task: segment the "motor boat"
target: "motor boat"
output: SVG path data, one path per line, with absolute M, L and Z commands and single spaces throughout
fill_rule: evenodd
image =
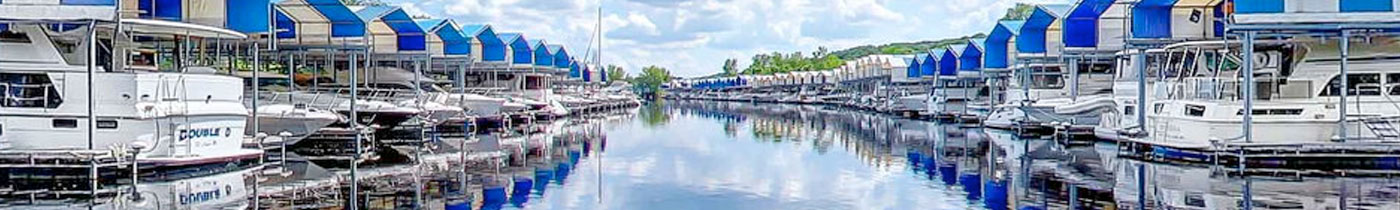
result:
M 85 46 L 92 44 L 82 37 L 87 29 L 78 28 L 65 32 L 39 24 L 9 24 L 9 30 L 1 32 L 6 39 L 0 43 L 0 85 L 6 89 L 0 110 L 0 150 L 86 150 L 135 149 L 137 159 L 148 166 L 161 167 L 180 167 L 254 160 L 262 156 L 262 150 L 242 148 L 249 111 L 241 104 L 243 85 L 237 77 L 216 74 L 209 68 L 188 66 L 178 68 L 143 62 L 129 62 L 127 68 L 112 70 L 98 64 L 91 75 L 85 63 L 88 55 L 81 50 L 60 51 L 56 45 Z M 161 39 L 173 34 L 185 36 L 206 35 L 221 37 L 247 37 L 239 32 L 196 25 L 156 20 L 123 20 L 129 31 L 153 39 Z M 131 58 L 146 59 L 153 58 L 149 51 L 136 50 Z M 130 40 L 116 40 L 126 46 Z M 160 31 L 146 31 L 157 27 Z M 133 42 L 130 46 L 141 46 Z
M 283 104 L 259 105 L 257 110 L 252 112 L 257 116 L 256 131 L 249 129 L 246 135 L 256 135 L 260 133 L 270 136 L 278 136 L 287 145 L 294 145 L 301 140 L 321 129 L 336 123 L 343 123 L 346 119 L 342 116 L 331 111 L 295 105 Z M 250 128 L 254 127 L 254 122 L 250 119 L 246 125 Z

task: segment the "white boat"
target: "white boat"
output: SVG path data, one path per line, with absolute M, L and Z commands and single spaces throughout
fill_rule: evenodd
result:
M 293 145 L 313 133 L 332 124 L 346 120 L 343 116 L 327 110 L 302 106 L 283 104 L 274 104 L 270 105 L 260 105 L 255 112 L 257 117 L 257 131 L 250 130 L 244 134 L 251 135 L 255 135 L 261 133 L 270 136 L 286 137 L 283 141 L 288 145 Z M 253 121 L 249 120 L 246 126 L 253 127 Z
M 198 71 L 185 73 L 153 72 L 125 69 L 109 71 L 99 66 L 94 75 L 89 75 L 85 63 L 87 55 L 81 50 L 59 51 L 55 43 L 73 46 L 88 46 L 82 37 L 66 37 L 55 39 L 49 35 L 81 35 L 85 33 L 61 33 L 47 30 L 43 25 L 27 24 L 11 24 L 5 40 L 0 45 L 0 79 L 4 88 L 4 101 L 0 106 L 0 150 L 107 150 L 111 148 L 141 148 L 137 159 L 157 167 L 195 165 L 253 159 L 261 156 L 261 150 L 241 148 L 248 112 L 241 102 L 243 86 L 239 78 Z M 166 30 L 200 30 L 223 34 L 227 37 L 245 37 L 240 33 L 219 29 L 179 23 L 161 22 Z M 127 22 L 134 26 L 155 21 Z M 96 119 L 87 118 L 90 110 Z M 129 66 L 139 66 L 143 63 L 133 63 Z M 89 86 L 95 92 L 88 94 Z M 91 100 L 96 106 L 87 106 Z
M 1331 143 L 1342 139 L 1357 140 L 1400 138 L 1393 126 L 1400 115 L 1400 104 L 1391 95 L 1400 95 L 1400 71 L 1393 68 L 1400 60 L 1400 41 L 1392 37 L 1370 37 L 1368 43 L 1352 43 L 1348 66 L 1346 135 L 1342 134 L 1340 107 L 1341 86 L 1341 76 L 1336 41 L 1321 41 L 1298 38 L 1285 42 L 1264 43 L 1255 45 L 1256 68 L 1251 71 L 1256 75 L 1257 88 L 1253 108 L 1253 144 L 1295 145 Z M 1225 47 L 1219 42 L 1213 46 L 1191 43 L 1168 46 L 1167 51 L 1201 58 L 1188 63 L 1170 63 L 1169 74 L 1187 75 L 1155 83 L 1147 115 L 1146 135 L 1129 139 L 1155 144 L 1179 148 L 1209 148 L 1216 142 L 1242 142 L 1243 100 L 1239 92 L 1239 67 L 1231 65 L 1208 65 L 1215 60 L 1239 61 L 1238 46 Z

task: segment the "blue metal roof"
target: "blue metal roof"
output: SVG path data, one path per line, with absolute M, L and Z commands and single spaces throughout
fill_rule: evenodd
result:
M 983 53 L 982 44 L 986 40 L 969 40 L 968 44 L 962 50 L 959 57 L 959 70 L 972 71 L 980 70 L 983 61 L 982 57 Z
M 574 78 L 582 78 L 583 76 L 580 66 L 575 62 L 568 62 L 570 63 L 565 66 L 570 69 L 569 70 L 569 77 Z
M 1006 68 L 1010 66 L 1009 58 L 1011 58 L 1010 51 L 1010 40 L 1018 34 L 1025 21 L 1000 21 L 989 34 L 984 43 L 984 61 L 983 65 L 987 68 Z
M 924 55 L 920 54 L 912 58 L 904 58 L 905 62 L 909 64 L 906 69 L 906 76 L 910 78 L 915 78 L 920 77 L 920 60 Z
M 454 21 L 447 19 L 428 19 L 426 20 L 417 20 L 416 23 L 429 34 L 433 34 L 443 41 L 443 53 L 446 55 L 465 55 L 469 53 L 471 48 L 470 40 L 458 30 Z
M 529 64 L 533 63 L 533 52 L 530 44 L 521 33 L 503 33 L 499 34 L 502 39 L 510 48 L 513 54 L 513 61 L 510 63 L 517 64 Z
M 495 32 L 491 25 L 468 25 L 463 27 L 464 34 L 473 37 L 482 44 L 482 52 L 472 52 L 475 53 L 480 53 L 483 60 L 488 61 L 505 61 L 506 48 L 505 44 Z
M 942 50 L 937 52 L 933 52 L 923 55 L 924 58 L 920 66 L 920 76 L 933 76 L 937 75 L 938 60 L 937 60 L 942 53 Z
M 1132 13 L 1131 17 L 1132 21 L 1132 37 L 1140 39 L 1150 39 L 1171 38 L 1171 11 L 1177 0 L 1142 0 L 1132 7 Z
M 1057 5 L 1039 5 L 1026 20 L 1016 40 L 1017 47 L 1017 51 L 1023 53 L 1043 53 L 1047 52 L 1046 30 L 1057 20 L 1061 18 L 1072 7 L 1069 5 L 1055 4 Z
M 1073 8 L 1065 18 L 1063 22 L 1063 39 L 1066 47 L 1098 47 L 1098 20 L 1109 8 L 1114 2 L 1114 0 L 1080 0 Z
M 948 47 L 948 50 L 944 50 L 939 60 L 938 65 L 938 75 L 943 76 L 955 76 L 959 68 L 958 64 L 959 60 L 959 54 L 958 49 L 966 47 L 962 45 L 954 45 Z
M 331 37 L 360 37 L 365 35 L 365 23 L 352 11 L 338 0 L 278 0 L 278 5 L 288 6 L 299 5 L 305 5 L 310 7 L 320 14 L 320 16 L 326 18 L 331 25 Z M 290 18 L 282 19 L 287 16 L 284 14 L 279 14 L 278 29 L 289 29 L 296 20 Z M 292 38 L 296 36 L 296 33 L 287 34 L 283 33 L 279 33 L 279 38 Z
M 409 16 L 400 7 L 386 6 L 369 6 L 356 11 L 356 15 L 364 22 L 371 22 L 380 21 L 387 25 L 395 32 L 397 40 L 398 50 L 403 51 L 419 51 L 426 50 L 426 40 L 424 30 Z
M 269 31 L 270 0 L 223 0 L 222 4 L 226 14 L 221 15 L 226 25 L 218 25 L 215 27 L 221 27 L 245 33 L 265 33 Z M 184 0 L 140 0 L 136 2 L 138 12 L 138 18 L 174 21 L 185 21 L 184 14 L 186 5 Z M 112 5 L 113 0 L 63 0 L 61 4 L 66 5 Z
M 562 45 L 549 45 L 548 48 L 550 52 L 555 58 L 553 62 L 557 68 L 567 68 L 571 63 L 572 59 L 566 50 Z
M 1314 5 L 1308 5 L 1309 13 L 1328 12 L 1339 12 L 1343 13 L 1354 12 L 1396 12 L 1396 2 L 1391 0 L 1337 0 L 1337 8 L 1319 8 Z M 1256 14 L 1279 13 L 1293 13 L 1286 10 L 1289 1 L 1281 0 L 1235 0 L 1235 11 L 1241 14 Z
M 534 61 L 533 63 L 537 66 L 541 66 L 552 67 L 554 58 L 545 40 L 529 40 L 532 47 L 532 51 L 534 52 Z

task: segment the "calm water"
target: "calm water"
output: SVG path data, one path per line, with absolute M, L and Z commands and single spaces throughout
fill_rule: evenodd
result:
M 541 126 L 535 134 L 501 137 L 487 136 L 468 145 L 471 151 L 495 152 L 503 156 L 465 163 L 428 161 L 419 168 L 402 165 L 374 166 L 364 171 L 372 177 L 361 183 L 362 205 L 372 209 L 410 208 L 445 209 L 1071 209 L 1138 209 L 1242 209 L 1244 197 L 1251 198 L 1253 209 L 1400 209 L 1400 179 L 1384 176 L 1315 177 L 1285 170 L 1242 177 L 1231 167 L 1164 164 L 1117 158 L 1114 144 L 1066 148 L 1044 139 L 1023 139 L 993 130 L 898 119 L 865 113 L 808 106 L 675 101 L 625 112 L 557 122 Z M 344 206 L 347 187 L 310 187 L 346 170 L 303 161 L 288 164 L 292 175 L 276 175 L 257 168 L 180 180 L 147 182 L 139 186 L 140 196 L 121 194 L 99 201 L 97 207 L 123 209 L 187 209 L 248 208 L 255 190 L 259 192 L 258 206 L 277 209 L 336 208 Z M 0 207 L 73 207 L 82 205 L 51 205 L 62 201 L 33 201 L 8 197 Z M 450 160 L 462 157 L 450 152 L 454 141 L 446 140 L 433 147 L 433 153 Z

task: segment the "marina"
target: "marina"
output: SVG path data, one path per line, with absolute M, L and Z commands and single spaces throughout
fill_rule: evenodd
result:
M 695 56 L 734 56 L 738 46 L 764 42 L 769 30 L 744 43 L 721 39 L 737 26 L 724 22 L 753 22 L 772 31 L 790 23 L 716 12 L 721 7 L 772 9 L 774 3 L 577 1 L 566 4 L 366 0 L 0 0 L 0 209 L 1400 209 L 1400 1 L 1306 0 L 1073 0 L 991 5 L 1008 11 L 999 19 L 954 24 L 977 29 L 968 35 L 941 40 L 854 47 L 833 52 L 820 45 L 815 52 L 756 54 L 752 61 L 727 58 L 721 71 L 696 77 Z M 809 34 L 847 29 L 810 29 L 807 22 L 852 22 L 840 27 L 860 28 L 870 20 L 802 20 L 797 38 L 778 32 L 792 46 L 886 40 L 821 37 Z M 887 2 L 841 3 L 836 10 L 880 12 Z M 695 47 L 695 51 L 666 57 L 674 60 L 651 60 L 656 53 Z M 879 37 L 887 34 L 825 34 L 829 36 Z M 889 22 L 905 19 L 902 15 L 876 17 Z M 668 11 L 670 20 L 655 18 L 656 11 Z

